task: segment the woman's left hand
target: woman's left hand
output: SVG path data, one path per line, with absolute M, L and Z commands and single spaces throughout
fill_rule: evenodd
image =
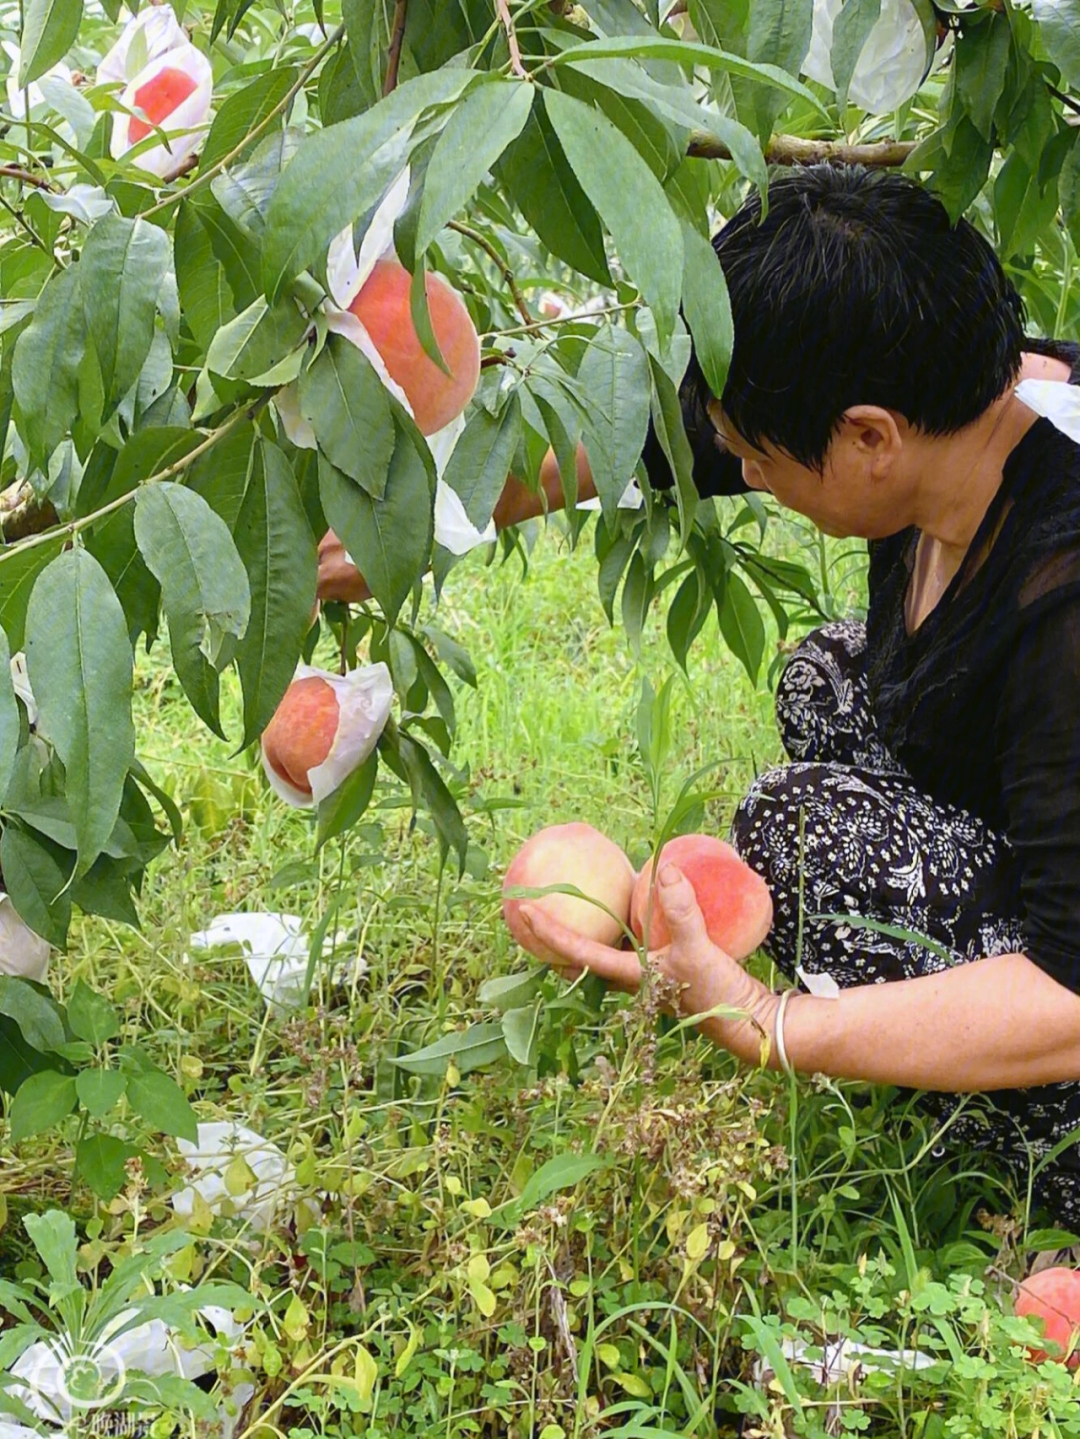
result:
M 772 1040 L 778 996 L 747 973 L 743 967 L 710 940 L 694 890 L 684 875 L 672 864 L 664 864 L 658 875 L 656 894 L 672 937 L 668 946 L 649 955 L 651 963 L 678 986 L 677 1006 L 683 1015 L 704 1017 L 700 1026 L 709 1037 L 747 1062 L 758 1063 L 763 1035 Z M 560 958 L 553 965 L 571 977 L 588 968 L 614 988 L 631 993 L 639 989 L 643 974 L 638 955 L 633 950 L 619 950 L 584 937 L 549 918 L 537 904 L 522 906 L 522 915 L 543 950 Z

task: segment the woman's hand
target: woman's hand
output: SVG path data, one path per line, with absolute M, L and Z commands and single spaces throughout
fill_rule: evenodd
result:
M 352 603 L 361 603 L 371 597 L 367 584 L 346 553 L 343 543 L 332 530 L 328 530 L 320 542 L 318 548 L 318 562 L 317 595 L 319 600 Z
M 677 1007 L 684 1016 L 704 1016 L 699 1027 L 708 1037 L 751 1064 L 759 1061 L 763 1036 L 772 1041 L 778 996 L 747 973 L 742 966 L 710 940 L 692 885 L 676 867 L 667 863 L 660 868 L 655 892 L 672 936 L 670 944 L 649 957 L 658 972 L 678 985 Z M 537 904 L 525 904 L 521 915 L 536 938 L 538 949 L 559 958 L 547 960 L 560 972 L 574 978 L 587 968 L 614 988 L 631 993 L 638 991 L 642 978 L 641 964 L 635 951 L 615 949 L 588 939 L 551 920 Z

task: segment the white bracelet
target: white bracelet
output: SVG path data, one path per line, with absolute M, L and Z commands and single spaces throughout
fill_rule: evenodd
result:
M 790 1077 L 795 1077 L 795 1072 L 787 1053 L 784 1034 L 784 1023 L 786 1007 L 795 991 L 794 989 L 785 989 L 781 995 L 775 1019 L 774 1036 L 774 1045 L 781 1069 Z

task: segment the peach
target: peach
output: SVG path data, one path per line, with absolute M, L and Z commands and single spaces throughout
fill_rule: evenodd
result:
M 628 921 L 635 871 L 621 848 L 589 824 L 577 822 L 548 827 L 535 834 L 520 848 L 505 873 L 504 892 L 513 887 L 541 888 L 553 884 L 572 884 L 619 917 L 614 918 L 597 905 L 571 895 L 553 894 L 528 902 L 537 905 L 554 921 L 582 936 L 616 947 L 623 938 L 623 925 Z M 503 902 L 503 917 L 515 940 L 538 957 L 550 961 L 556 957 L 541 951 L 536 938 L 526 928 L 520 913 L 523 900 L 506 897 Z
M 673 838 L 660 850 L 660 864 L 670 862 L 684 873 L 694 889 L 712 942 L 738 961 L 744 959 L 762 943 L 772 925 L 773 911 L 771 897 L 764 880 L 746 865 L 731 845 L 708 835 L 689 835 Z M 640 942 L 644 939 L 646 915 L 649 919 L 648 950 L 663 948 L 672 939 L 655 892 L 649 909 L 653 866 L 650 858 L 636 880 L 631 901 L 631 928 Z
M 293 681 L 262 736 L 262 746 L 267 763 L 280 778 L 308 796 L 313 792 L 307 772 L 325 761 L 337 732 L 339 717 L 338 699 L 330 685 L 320 677 L 311 676 Z
M 134 106 L 148 117 L 150 124 L 135 115 L 129 119 L 128 134 L 129 144 L 134 145 L 147 136 L 155 126 L 159 126 L 185 100 L 195 91 L 197 84 L 196 79 L 183 70 L 172 67 L 165 67 L 135 91 Z
M 1080 1351 L 1069 1353 L 1080 1341 L 1080 1271 L 1064 1267 L 1050 1267 L 1030 1276 L 1021 1283 L 1014 1302 L 1014 1314 L 1043 1320 L 1043 1334 L 1051 1346 L 1049 1352 L 1042 1350 L 1029 1350 L 1029 1358 L 1037 1363 L 1048 1358 L 1066 1359 L 1070 1369 L 1080 1365 Z
M 479 338 L 462 298 L 443 277 L 429 272 L 424 280 L 433 330 L 450 374 L 446 373 L 424 352 L 411 317 L 410 302 L 411 275 L 395 258 L 380 259 L 348 308 L 362 323 L 390 375 L 406 395 L 419 430 L 430 436 L 454 420 L 465 408 L 476 389 L 480 365 Z

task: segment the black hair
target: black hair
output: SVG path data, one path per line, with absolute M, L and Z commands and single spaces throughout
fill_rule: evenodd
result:
M 782 174 L 769 185 L 767 218 L 756 195 L 745 203 L 713 240 L 730 292 L 736 342 L 721 401 L 724 414 L 738 435 L 758 449 L 766 441 L 806 466 L 820 470 L 838 422 L 852 404 L 875 404 L 896 411 L 924 434 L 952 434 L 977 418 L 1014 381 L 1021 362 L 1024 306 L 988 242 L 966 221 L 952 223 L 942 202 L 912 179 L 882 170 L 818 165 Z M 681 386 L 685 405 L 701 414 L 712 395 L 694 358 Z

